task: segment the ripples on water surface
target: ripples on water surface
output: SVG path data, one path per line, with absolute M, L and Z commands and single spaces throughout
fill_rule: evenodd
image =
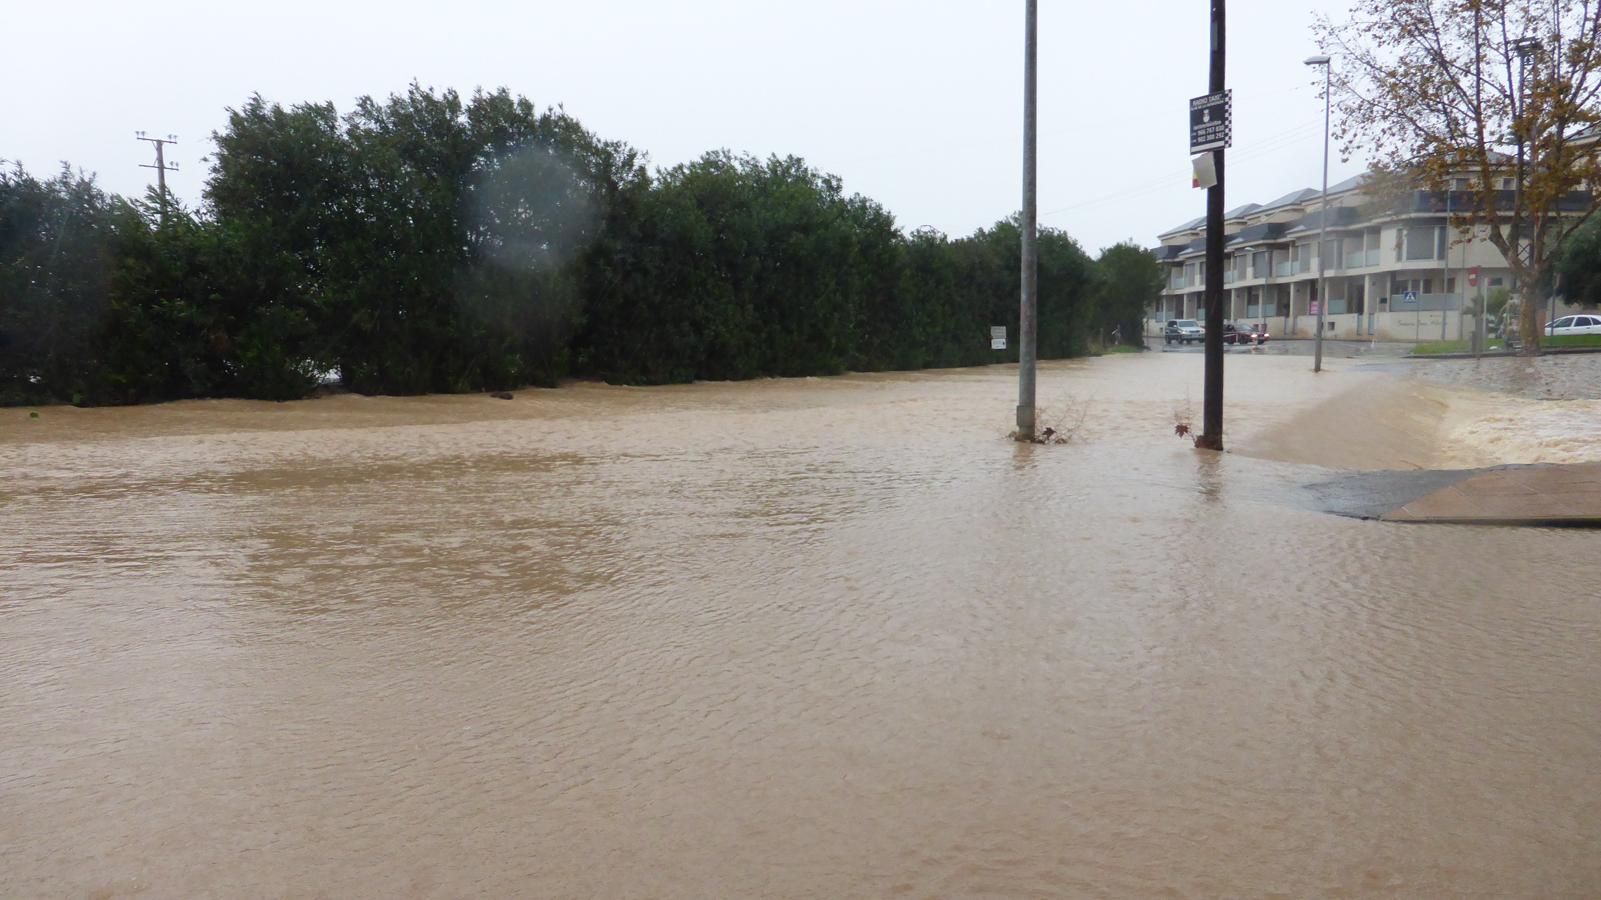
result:
M 1048 367 L 1041 399 L 1071 396 L 1090 409 L 1077 444 L 1018 448 L 1001 439 L 1015 394 L 1008 369 L 638 390 L 581 387 L 500 404 L 478 398 L 191 404 L 140 410 L 49 410 L 31 434 L 13 410 L 0 437 L 0 569 L 0 895 L 61 895 L 1014 896 L 1594 896 L 1601 892 L 1601 614 L 1597 538 L 1582 532 L 1393 526 L 1323 516 L 1297 500 L 1310 469 L 1236 455 L 1201 457 L 1171 437 L 1172 409 L 1199 384 L 1199 358 L 1153 356 Z M 1230 360 L 1241 449 L 1291 416 L 1304 360 Z

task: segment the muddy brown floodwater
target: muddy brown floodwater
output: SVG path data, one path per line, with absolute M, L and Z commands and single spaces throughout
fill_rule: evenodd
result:
M 1495 438 L 1493 417 L 1538 401 L 1475 393 L 1340 359 L 1318 380 L 1299 357 L 1230 356 L 1231 454 L 1201 455 L 1172 436 L 1175 417 L 1199 417 L 1201 357 L 1157 353 L 1046 366 L 1040 398 L 1078 431 L 1067 447 L 1008 443 L 1016 370 L 1004 368 L 643 389 L 585 385 L 496 399 L 338 397 L 286 405 L 202 401 L 136 409 L 0 411 L 0 896 L 1089 897 L 1596 897 L 1601 891 L 1601 542 L 1595 532 L 1397 525 L 1337 518 L 1313 509 L 1302 486 L 1337 469 L 1485 463 L 1542 449 Z

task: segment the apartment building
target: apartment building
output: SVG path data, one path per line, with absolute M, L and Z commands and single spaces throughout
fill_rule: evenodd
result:
M 1272 335 L 1314 337 L 1319 304 L 1318 259 L 1325 259 L 1325 338 L 1410 341 L 1466 338 L 1473 328 L 1472 315 L 1463 315 L 1464 301 L 1513 284 L 1506 258 L 1485 237 L 1486 229 L 1461 230 L 1449 211 L 1469 209 L 1480 200 L 1468 178 L 1455 178 L 1450 190 L 1379 191 L 1368 174 L 1329 187 L 1327 240 L 1319 245 L 1323 196 L 1315 189 L 1298 190 L 1265 204 L 1249 203 L 1225 214 L 1225 316 L 1228 321 L 1264 323 Z M 1148 336 L 1159 336 L 1166 320 L 1180 318 L 1204 319 L 1205 217 L 1179 225 L 1159 236 L 1160 246 L 1153 251 L 1168 270 L 1165 291 L 1148 324 Z M 1562 212 L 1579 212 L 1588 207 L 1589 194 L 1573 194 L 1561 203 Z M 1501 179 L 1501 202 L 1511 209 L 1514 184 L 1511 175 Z

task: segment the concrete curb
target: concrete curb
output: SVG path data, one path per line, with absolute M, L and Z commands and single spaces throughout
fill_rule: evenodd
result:
M 1499 350 L 1486 352 L 1477 355 L 1470 353 L 1426 354 L 1422 355 L 1408 354 L 1403 359 L 1429 360 L 1490 358 L 1503 357 L 1522 357 L 1521 353 Z M 1566 347 L 1558 348 L 1541 349 L 1540 355 L 1569 355 L 1601 353 L 1601 347 Z

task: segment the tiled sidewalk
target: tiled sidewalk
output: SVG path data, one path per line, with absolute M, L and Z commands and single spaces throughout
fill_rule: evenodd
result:
M 1412 501 L 1383 515 L 1385 521 L 1490 524 L 1601 524 L 1601 463 L 1502 469 L 1474 475 Z

